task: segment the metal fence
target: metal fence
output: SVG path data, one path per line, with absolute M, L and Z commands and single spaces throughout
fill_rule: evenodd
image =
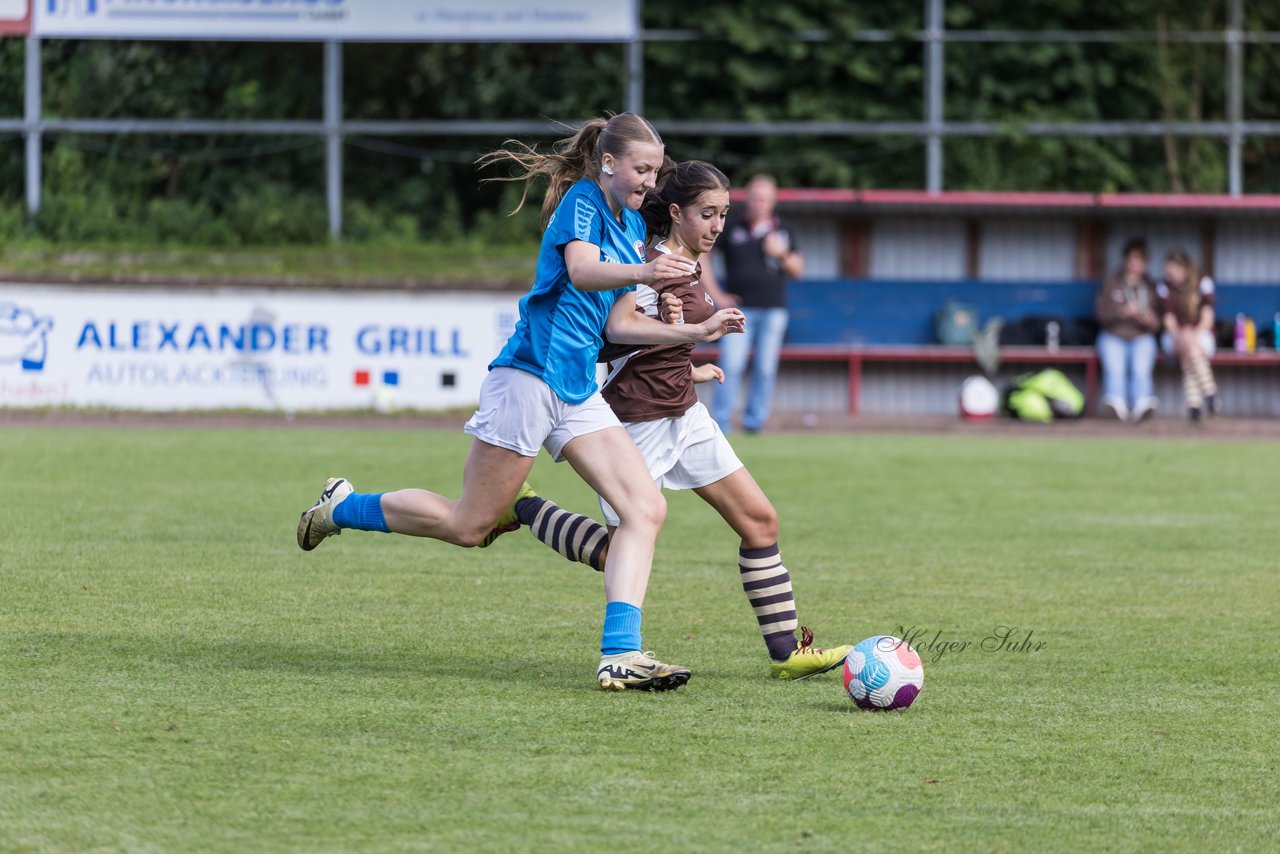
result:
M 1168 135 L 1225 140 L 1228 150 L 1228 189 L 1231 196 L 1243 193 L 1242 150 L 1247 137 L 1280 137 L 1280 121 L 1247 121 L 1243 114 L 1243 57 L 1245 45 L 1280 45 L 1280 31 L 1244 31 L 1243 0 L 1227 0 L 1226 26 L 1223 30 L 1158 33 L 1151 31 L 1033 31 L 947 30 L 944 25 L 944 0 L 924 0 L 924 29 L 907 33 L 878 30 L 861 31 L 843 38 L 855 44 L 909 40 L 923 44 L 924 109 L 920 121 L 722 121 L 676 120 L 661 122 L 664 134 L 679 136 L 905 136 L 924 140 L 926 149 L 924 187 L 932 193 L 943 190 L 944 140 L 949 137 L 995 137 L 1015 134 L 1036 137 L 1158 137 Z M 1161 39 L 1181 44 L 1219 44 L 1226 50 L 1226 121 L 1096 121 L 1092 122 L 946 121 L 944 114 L 945 45 L 949 43 L 1091 43 L 1095 44 L 1154 43 Z M 335 41 L 324 42 L 323 115 L 321 121 L 240 121 L 231 120 L 43 119 L 40 38 L 26 38 L 24 117 L 0 119 L 0 131 L 21 132 L 26 141 L 26 204 L 32 215 L 41 207 L 41 153 L 43 135 L 62 132 L 88 134 L 297 135 L 323 138 L 326 146 L 325 173 L 329 233 L 336 239 L 342 234 L 342 146 L 346 136 L 498 136 L 543 135 L 577 120 L 550 122 L 533 119 L 485 120 L 362 121 L 344 119 L 342 105 L 343 43 Z M 637 21 L 638 37 L 625 43 L 627 75 L 623 102 L 630 111 L 644 112 L 644 45 L 649 42 L 706 40 L 712 37 L 694 30 L 642 30 Z M 800 41 L 827 41 L 836 37 L 825 31 L 804 31 L 793 34 Z

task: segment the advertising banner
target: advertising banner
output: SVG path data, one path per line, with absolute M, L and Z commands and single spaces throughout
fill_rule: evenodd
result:
M 473 41 L 623 41 L 636 37 L 636 0 L 35 0 L 33 33 L 46 37 L 214 40 Z
M 0 285 L 0 407 L 86 406 L 159 411 L 244 408 L 282 411 L 409 408 L 429 410 L 474 406 L 489 363 L 510 334 L 517 318 L 517 294 L 437 294 L 125 289 Z
M 0 35 L 28 35 L 30 31 L 30 8 L 28 0 L 0 0 Z

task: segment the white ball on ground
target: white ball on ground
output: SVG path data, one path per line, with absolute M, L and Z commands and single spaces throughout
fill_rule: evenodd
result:
M 843 684 L 851 700 L 860 708 L 874 710 L 902 710 L 910 706 L 915 700 L 923 686 L 924 679 L 922 662 L 914 649 L 904 640 L 891 636 L 873 636 L 858 643 L 845 659 L 843 671 Z

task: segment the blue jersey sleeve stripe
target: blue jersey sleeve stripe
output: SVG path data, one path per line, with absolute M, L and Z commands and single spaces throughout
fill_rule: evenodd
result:
M 596 206 L 587 198 L 580 197 L 576 201 L 574 213 L 574 228 L 573 239 L 581 240 L 599 245 L 600 241 L 599 229 L 594 226 L 598 213 Z

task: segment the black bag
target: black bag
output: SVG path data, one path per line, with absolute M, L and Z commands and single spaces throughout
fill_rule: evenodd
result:
M 1000 346 L 1044 346 L 1047 338 L 1046 326 L 1050 318 L 1039 316 L 1029 316 L 1007 324 L 1001 329 L 1000 338 Z
M 1068 322 L 1062 327 L 1060 342 L 1061 346 L 1093 346 L 1096 342 L 1100 327 L 1095 317 L 1079 316 Z

